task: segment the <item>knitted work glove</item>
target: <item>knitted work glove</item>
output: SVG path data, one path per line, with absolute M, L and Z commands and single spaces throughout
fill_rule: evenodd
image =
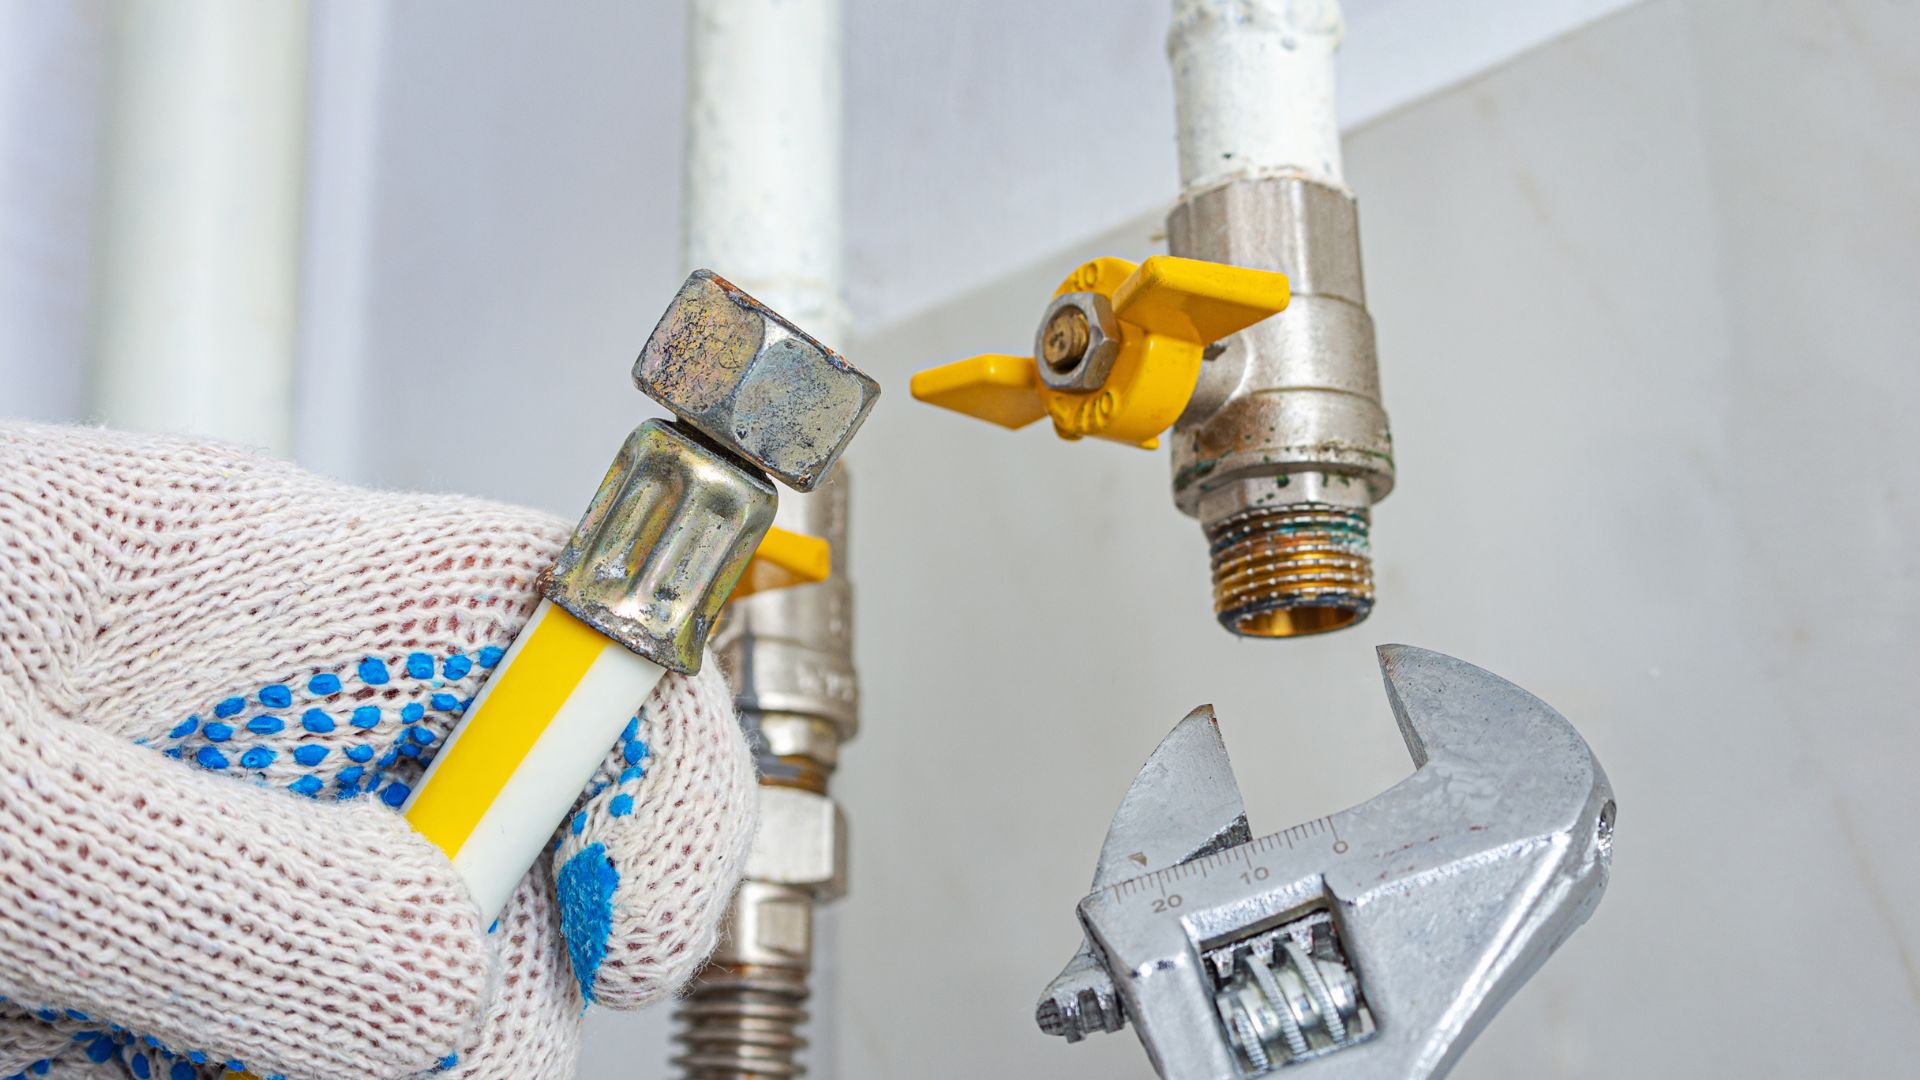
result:
M 753 833 L 753 769 L 724 684 L 711 660 L 697 677 L 668 676 L 643 705 L 544 863 L 531 872 L 494 928 L 484 926 L 448 860 L 411 830 L 395 810 L 535 603 L 534 575 L 555 559 L 569 525 L 543 515 L 470 499 L 371 492 L 320 479 L 283 463 L 229 447 L 87 429 L 0 424 L 0 995 L 0 1075 L 201 1078 L 242 1066 L 263 1077 L 397 1077 L 434 1069 L 459 1078 L 569 1076 L 586 1001 L 636 1007 L 671 993 L 708 954 Z

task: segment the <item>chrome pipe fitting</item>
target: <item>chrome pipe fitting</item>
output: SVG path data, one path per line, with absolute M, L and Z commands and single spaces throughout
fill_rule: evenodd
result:
M 847 848 L 844 817 L 827 790 L 842 741 L 852 738 L 858 727 L 858 684 L 852 661 L 852 596 L 847 574 L 847 470 L 843 463 L 812 494 L 782 499 L 774 521 L 780 527 L 829 540 L 832 553 L 832 575 L 825 581 L 753 594 L 730 603 L 714 639 L 714 653 L 734 688 L 735 700 L 759 760 L 761 827 L 717 949 L 677 1010 L 683 1054 L 675 1060 L 688 1080 L 773 1080 L 804 1075 L 799 1056 L 808 1043 L 801 1035 L 813 958 L 814 908 L 845 893 Z
M 1185 198 L 1168 217 L 1169 251 L 1179 256 L 1285 272 L 1293 295 L 1285 311 L 1229 338 L 1204 360 L 1195 394 L 1172 432 L 1173 495 L 1179 510 L 1199 520 L 1211 547 L 1216 615 L 1225 628 L 1243 636 L 1284 637 L 1329 631 L 1356 624 L 1369 614 L 1374 598 L 1369 511 L 1395 484 L 1391 436 L 1380 393 L 1373 325 L 1365 305 L 1355 201 L 1345 189 L 1291 175 L 1236 180 Z

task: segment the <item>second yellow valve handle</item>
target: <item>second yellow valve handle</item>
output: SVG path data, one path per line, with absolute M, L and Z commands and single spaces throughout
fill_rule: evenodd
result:
M 1091 293 L 1112 315 L 1111 325 L 1086 327 L 1087 317 L 1068 312 L 1056 339 L 1054 326 L 1042 326 L 1040 337 L 1050 354 L 1047 358 L 993 354 L 980 355 L 915 374 L 910 388 L 915 398 L 1013 429 L 1049 416 L 1058 435 L 1064 439 L 1100 438 L 1152 449 L 1185 408 L 1195 389 L 1205 347 L 1285 309 L 1290 297 L 1285 274 L 1168 256 L 1153 256 L 1138 265 L 1119 258 L 1098 258 L 1079 267 L 1056 289 L 1055 298 Z M 1039 365 L 1050 360 L 1069 376 L 1075 351 L 1118 337 L 1105 378 L 1088 386 L 1086 379 L 1049 378 Z
M 827 539 L 793 532 L 776 526 L 769 529 L 732 592 L 730 600 L 769 590 L 825 581 L 831 573 L 831 547 Z

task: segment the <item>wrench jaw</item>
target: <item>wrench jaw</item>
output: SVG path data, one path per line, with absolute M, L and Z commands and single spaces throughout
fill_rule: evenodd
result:
M 1413 776 L 1384 795 L 1349 812 L 1379 829 L 1416 829 L 1421 821 L 1454 821 L 1468 833 L 1449 841 L 1460 849 L 1451 862 L 1474 869 L 1457 883 L 1463 885 L 1483 876 L 1514 879 L 1503 923 L 1459 919 L 1462 927 L 1487 926 L 1506 931 L 1505 939 L 1488 942 L 1487 968 L 1462 987 L 1463 999 L 1478 993 L 1487 999 L 1480 1024 L 1595 910 L 1608 883 L 1616 806 L 1610 782 L 1585 740 L 1559 712 L 1519 686 L 1445 654 L 1403 645 L 1386 645 L 1377 650 L 1389 700 L 1417 770 Z M 1463 1050 L 1477 1025 L 1457 1041 Z M 1500 978 L 1512 982 L 1502 993 Z M 1438 884 L 1420 890 L 1442 892 Z
M 1377 1038 L 1346 1053 L 1328 1055 L 1305 1075 L 1365 1079 L 1389 1076 L 1444 1077 L 1497 1012 L 1590 915 L 1604 889 L 1604 861 L 1585 851 L 1569 832 L 1484 850 L 1471 865 L 1430 871 L 1340 900 L 1337 907 L 1348 950 L 1379 1026 Z M 1328 881 L 1335 892 L 1361 883 Z
M 1162 741 L 1133 780 L 1108 828 L 1092 884 L 1096 889 L 1251 839 L 1243 799 L 1211 704 L 1194 708 Z
M 1089 943 L 1064 973 L 1095 989 L 1106 1031 L 1130 1021 L 1159 1073 L 1170 1080 L 1252 1077 L 1281 1069 L 1307 1079 L 1443 1076 L 1499 1008 L 1596 907 L 1608 879 L 1614 804 L 1607 778 L 1578 732 L 1540 699 L 1489 673 L 1440 654 L 1399 645 L 1379 650 L 1390 703 L 1416 764 L 1416 773 L 1370 801 L 1339 814 L 1103 884 L 1081 901 L 1078 912 Z M 1352 974 L 1342 989 L 1342 1024 L 1311 1027 L 1328 1013 L 1304 1004 L 1279 1029 L 1267 1007 L 1279 965 L 1299 956 L 1301 941 L 1318 943 L 1331 961 L 1325 971 Z M 1273 940 L 1304 932 L 1290 954 Z M 1317 1038 L 1309 1044 L 1299 1039 L 1301 1023 Z
M 1327 1076 L 1442 1076 L 1448 1071 L 1493 1016 L 1559 945 L 1593 913 L 1607 884 L 1615 808 L 1610 783 L 1585 741 L 1557 711 L 1511 682 L 1446 655 L 1406 646 L 1385 646 L 1378 650 L 1387 694 L 1418 771 L 1399 786 L 1346 814 L 1356 834 L 1432 838 L 1364 862 L 1329 868 L 1328 890 L 1340 899 L 1347 941 L 1381 1025 L 1380 1038 L 1348 1060 L 1327 1059 Z
M 1091 886 L 1095 889 L 1246 842 L 1250 836 L 1244 805 L 1211 705 L 1194 708 L 1162 741 L 1136 776 L 1110 823 Z M 1089 940 L 1085 941 L 1043 993 L 1034 1016 L 1042 1032 L 1076 1042 L 1091 1033 L 1119 1031 L 1127 1022 L 1112 982 Z

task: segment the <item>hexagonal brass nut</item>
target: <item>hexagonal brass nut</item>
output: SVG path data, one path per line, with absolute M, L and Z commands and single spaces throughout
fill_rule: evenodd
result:
M 762 785 L 759 789 L 761 824 L 744 871 L 747 879 L 807 888 L 821 901 L 837 898 L 845 893 L 847 848 L 845 818 L 832 798 L 802 789 Z
M 797 491 L 810 491 L 823 480 L 872 407 L 879 393 L 879 384 L 791 323 L 711 271 L 701 270 L 691 275 L 655 328 L 632 370 L 639 388 L 710 439 L 750 461 Z

